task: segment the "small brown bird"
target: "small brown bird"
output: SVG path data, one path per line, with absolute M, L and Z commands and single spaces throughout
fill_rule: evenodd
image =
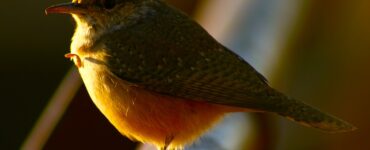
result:
M 72 15 L 77 25 L 71 44 L 71 53 L 65 56 L 73 59 L 78 68 L 87 89 L 93 101 L 100 110 L 120 132 L 130 138 L 143 142 L 155 144 L 159 149 L 175 149 L 191 143 L 211 127 L 227 113 L 245 111 L 269 112 L 278 114 L 305 125 L 330 132 L 341 132 L 355 130 L 353 126 L 341 120 L 320 111 L 299 101 L 288 97 L 272 88 L 267 84 L 266 79 L 241 58 L 215 40 L 198 24 L 182 12 L 168 5 L 161 0 L 73 0 L 73 2 L 53 6 L 46 9 L 46 13 L 68 13 Z

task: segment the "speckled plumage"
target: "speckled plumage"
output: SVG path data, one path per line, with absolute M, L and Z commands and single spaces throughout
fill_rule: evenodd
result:
M 131 82 L 143 88 L 160 93 L 172 96 L 214 103 L 247 108 L 261 111 L 274 112 L 300 122 L 304 122 L 310 126 L 334 131 L 351 127 L 346 124 L 342 124 L 342 120 L 337 120 L 328 116 L 313 108 L 298 101 L 291 99 L 269 87 L 265 78 L 254 69 L 248 63 L 212 38 L 203 28 L 187 16 L 175 9 L 161 2 L 155 2 L 148 6 L 151 10 L 141 16 L 140 21 L 128 25 L 112 33 L 102 37 L 102 41 L 106 41 L 107 50 L 110 55 L 107 60 L 107 64 L 113 73 L 123 79 Z M 319 124 L 329 124 L 324 127 Z
M 73 13 L 77 26 L 70 51 L 81 59 L 80 72 L 93 101 L 119 131 L 128 136 L 144 142 L 151 142 L 161 147 L 173 144 L 172 147 L 177 147 L 192 142 L 227 112 L 251 110 L 276 113 L 306 125 L 330 132 L 350 131 L 355 128 L 342 120 L 337 119 L 299 101 L 290 98 L 272 88 L 267 84 L 266 79 L 245 61 L 211 37 L 203 28 L 183 13 L 158 0 L 116 0 L 117 6 L 109 10 L 102 8 L 98 5 L 88 6 L 100 2 L 82 1 L 74 2 L 85 6 L 80 8 L 87 13 Z M 129 118 L 125 115 L 128 111 L 137 113 Z M 155 129 L 152 135 L 149 129 Z M 148 119 L 152 116 L 155 121 Z M 146 112 L 146 108 L 151 111 Z M 198 118 L 203 116 L 203 120 Z M 134 101 L 138 102 L 133 105 Z

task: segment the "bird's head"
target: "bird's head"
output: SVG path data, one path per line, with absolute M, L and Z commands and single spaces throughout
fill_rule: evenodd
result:
M 137 10 L 144 4 L 142 3 L 151 0 L 73 0 L 72 2 L 55 5 L 50 7 L 45 10 L 46 14 L 55 13 L 60 13 L 71 14 L 75 20 L 77 24 L 77 26 L 81 25 L 90 27 L 96 30 L 103 29 L 111 28 L 117 25 L 120 25 L 128 22 L 134 20 L 134 17 L 139 17 L 140 15 Z

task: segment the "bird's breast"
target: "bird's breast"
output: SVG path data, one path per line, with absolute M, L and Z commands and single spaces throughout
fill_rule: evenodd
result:
M 165 145 L 167 139 L 171 138 L 171 145 L 176 146 L 180 146 L 185 144 L 191 142 L 214 124 L 218 120 L 223 116 L 226 111 L 222 106 L 172 97 L 149 91 L 129 83 L 112 74 L 106 66 L 90 60 L 90 57 L 81 57 L 83 66 L 79 68 L 80 73 L 91 98 L 97 107 L 118 130 L 123 134 L 131 138 L 144 142 L 149 142 L 158 145 Z

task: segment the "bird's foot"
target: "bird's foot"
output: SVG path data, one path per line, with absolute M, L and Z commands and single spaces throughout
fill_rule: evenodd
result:
M 160 149 L 162 150 L 172 150 L 174 149 L 169 149 L 169 147 L 171 143 L 174 138 L 174 136 L 168 136 L 167 138 L 166 136 L 165 143 L 165 144 L 163 148 Z

